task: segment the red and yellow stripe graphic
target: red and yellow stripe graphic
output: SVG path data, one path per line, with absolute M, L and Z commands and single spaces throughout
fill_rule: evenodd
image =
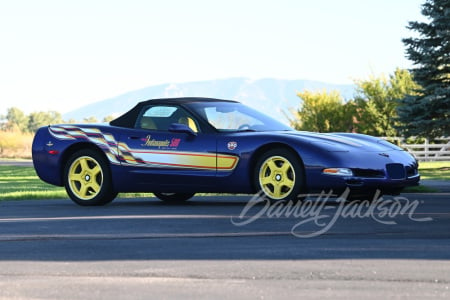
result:
M 132 166 L 167 168 L 200 169 L 207 170 L 230 171 L 234 170 L 239 160 L 238 156 L 232 155 L 211 153 L 199 152 L 192 152 L 169 150 L 150 150 L 130 149 L 126 143 L 121 142 L 117 142 L 112 134 L 103 132 L 96 128 L 83 128 L 71 125 L 65 125 L 63 126 L 53 126 L 49 127 L 50 134 L 57 139 L 62 140 L 87 140 L 99 146 L 105 153 L 111 163 Z
M 152 167 L 166 167 L 181 168 L 204 169 L 209 169 L 213 170 L 216 169 L 220 171 L 232 171 L 236 166 L 238 161 L 238 157 L 233 155 L 209 153 L 188 152 L 178 151 L 167 151 L 151 150 L 145 151 L 129 149 L 127 145 L 123 143 L 119 143 L 119 150 L 121 158 L 127 163 L 131 165 L 138 165 Z

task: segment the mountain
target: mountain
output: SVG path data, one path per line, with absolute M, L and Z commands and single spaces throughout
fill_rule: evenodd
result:
M 354 84 L 340 85 L 307 80 L 285 80 L 266 78 L 268 79 L 252 80 L 245 78 L 231 78 L 224 79 L 182 83 L 171 83 L 153 86 L 129 92 L 119 96 L 90 104 L 62 115 L 65 120 L 74 119 L 79 121 L 92 116 L 100 120 L 109 115 L 118 116 L 132 108 L 136 103 L 145 100 L 157 98 L 184 97 L 207 97 L 236 100 L 240 101 L 247 105 L 255 108 L 282 121 L 287 122 L 286 112 L 288 114 L 291 109 L 298 108 L 301 100 L 296 94 L 300 91 L 307 90 L 315 91 L 324 89 L 328 91 L 335 90 L 340 92 L 344 99 L 348 99 L 352 98 L 355 88 Z

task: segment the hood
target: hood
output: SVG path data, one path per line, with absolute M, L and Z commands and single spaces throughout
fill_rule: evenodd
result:
M 372 152 L 404 151 L 395 145 L 384 140 L 383 139 L 361 134 L 347 133 L 319 133 L 296 131 L 286 131 L 285 134 L 296 137 L 306 142 L 320 146 L 330 151 L 348 151 L 355 150 Z

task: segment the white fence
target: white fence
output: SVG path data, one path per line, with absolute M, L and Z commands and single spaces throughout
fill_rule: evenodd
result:
M 385 139 L 396 144 L 401 147 L 407 150 L 412 154 L 420 161 L 450 161 L 450 137 L 446 137 L 436 138 L 432 143 L 426 138 L 423 143 L 408 144 L 405 138 L 401 138 L 383 137 Z

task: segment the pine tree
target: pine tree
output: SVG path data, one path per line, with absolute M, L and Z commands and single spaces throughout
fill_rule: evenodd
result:
M 426 0 L 422 7 L 422 14 L 429 19 L 429 23 L 417 22 L 409 22 L 407 28 L 417 32 L 419 36 L 403 39 L 403 43 L 406 47 L 406 56 L 413 62 L 415 67 L 411 70 L 414 79 L 421 87 L 412 94 L 401 99 L 397 110 L 400 122 L 404 124 L 400 129 L 408 136 L 414 135 L 431 138 L 443 135 L 450 135 L 450 16 L 450 0 Z

